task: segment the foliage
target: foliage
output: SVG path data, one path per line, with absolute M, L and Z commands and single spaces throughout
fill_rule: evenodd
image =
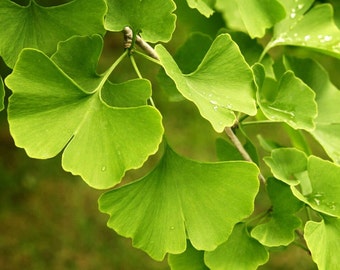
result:
M 134 246 L 143 250 L 155 260 L 163 260 L 167 253 L 170 267 L 176 269 L 255 269 L 269 261 L 269 255 L 274 249 L 297 245 L 308 251 L 319 269 L 335 269 L 340 263 L 337 253 L 339 249 L 340 187 L 340 114 L 338 108 L 340 92 L 319 59 L 340 59 L 340 32 L 333 17 L 335 5 L 309 0 L 287 0 L 255 1 L 215 0 L 187 1 L 189 8 L 197 9 L 195 16 L 213 24 L 213 17 L 218 14 L 225 20 L 225 27 L 209 33 L 188 33 L 175 53 L 170 45 L 176 34 L 177 6 L 181 1 L 165 0 L 160 1 L 74 0 L 63 4 L 46 7 L 33 0 L 22 6 L 9 0 L 3 0 L 0 5 L 0 55 L 12 72 L 5 79 L 5 86 L 12 91 L 6 106 L 11 134 L 17 146 L 24 149 L 29 157 L 43 159 L 51 158 L 62 152 L 62 168 L 81 177 L 90 187 L 107 190 L 98 199 L 99 210 L 109 215 L 108 226 L 124 237 L 131 238 Z M 192 160 L 169 142 L 166 114 L 161 110 L 175 102 L 192 105 L 206 122 L 217 136 L 215 160 Z M 103 73 L 98 72 L 107 33 L 120 31 L 125 49 Z M 161 68 L 156 77 L 143 78 L 136 56 Z M 129 58 L 135 78 L 119 80 L 118 66 Z M 142 167 L 145 174 L 129 183 L 123 182 L 125 174 Z M 0 111 L 7 103 L 2 78 L 0 84 Z M 166 103 L 158 97 L 161 88 L 168 97 Z M 151 166 L 146 162 L 153 154 L 156 161 Z M 253 130 L 254 126 L 266 127 L 258 134 Z M 159 43 L 154 48 L 146 42 Z M 282 131 L 280 136 L 275 136 L 276 129 Z M 268 203 L 264 201 L 263 196 L 268 196 Z M 182 113 L 181 118 L 190 117 Z M 226 134 L 230 142 L 223 139 Z

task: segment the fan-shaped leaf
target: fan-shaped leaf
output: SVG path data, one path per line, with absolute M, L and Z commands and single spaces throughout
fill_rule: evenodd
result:
M 128 1 L 114 0 L 107 0 L 108 10 L 105 21 L 105 26 L 107 30 L 114 31 L 121 31 L 124 27 L 129 26 L 137 35 L 140 31 L 142 38 L 146 41 L 154 43 L 160 41 L 165 42 L 169 41 L 175 28 L 175 24 L 176 16 L 172 13 L 176 7 L 175 3 L 171 0 L 132 0 Z
M 254 199 L 259 187 L 257 176 L 258 168 L 253 164 L 242 161 L 211 163 L 201 163 L 183 158 L 167 147 L 162 159 L 156 168 L 148 175 L 137 181 L 117 189 L 108 192 L 102 195 L 99 200 L 99 210 L 110 215 L 108 226 L 122 235 L 133 239 L 133 245 L 144 250 L 152 257 L 157 260 L 161 260 L 167 252 L 175 254 L 184 252 L 186 248 L 186 239 L 188 238 L 197 250 L 213 250 L 228 238 L 234 225 L 252 212 Z
M 0 77 L 0 111 L 4 109 L 4 100 L 5 92 L 3 82 L 2 77 Z
M 214 13 L 214 9 L 215 1 L 217 0 L 187 0 L 188 5 L 192 8 L 196 8 L 199 12 L 208 18 Z
M 98 33 L 104 34 L 104 16 L 106 12 L 106 5 L 104 0 L 86 1 L 88 0 L 76 0 L 63 5 L 48 7 L 43 7 L 39 5 L 33 0 L 29 2 L 28 6 L 21 6 L 9 0 L 0 1 L 0 54 L 9 67 L 13 67 L 20 52 L 23 48 L 36 48 L 50 55 L 56 50 L 57 43 L 74 35 L 86 35 Z
M 251 70 L 245 61 L 236 44 L 233 42 L 228 34 L 222 34 L 216 38 L 201 63 L 195 71 L 187 75 L 183 74 L 171 56 L 162 45 L 157 45 L 156 49 L 166 73 L 175 83 L 178 89 L 185 98 L 195 103 L 203 117 L 210 121 L 212 125 L 217 132 L 222 132 L 226 126 L 232 126 L 236 119 L 234 111 L 239 111 L 251 115 L 256 114 L 256 109 L 252 85 L 253 78 Z
M 256 240 L 250 237 L 244 224 L 237 224 L 234 228 L 232 233 L 226 242 L 219 246 L 216 250 L 209 252 L 205 252 L 205 259 L 206 265 L 212 269 L 236 269 L 251 270 L 255 269 L 259 266 L 267 262 L 269 258 L 268 251 Z
M 74 79 L 70 78 L 59 66 L 40 51 L 33 49 L 25 49 L 21 54 L 12 74 L 6 78 L 6 83 L 13 93 L 9 101 L 9 120 L 11 133 L 18 147 L 24 147 L 29 156 L 37 158 L 49 158 L 55 156 L 65 148 L 63 155 L 63 165 L 64 169 L 80 175 L 90 185 L 96 188 L 107 188 L 117 184 L 127 169 L 140 167 L 150 154 L 155 153 L 162 138 L 163 131 L 160 113 L 153 108 L 146 105 L 146 98 L 151 94 L 150 83 L 145 80 L 128 81 L 124 84 L 114 85 L 106 81 L 106 77 L 94 75 L 95 71 L 89 72 L 88 78 L 72 70 L 65 69 Z M 92 51 L 95 55 L 102 46 L 97 38 L 81 37 L 75 37 L 77 42 L 70 41 L 75 51 L 79 50 L 86 54 L 95 47 L 90 41 L 94 42 L 98 47 Z M 129 105 L 122 98 L 118 101 L 111 98 L 111 94 L 107 94 L 111 90 L 117 92 L 125 89 L 128 96 L 129 91 L 136 93 L 136 89 L 143 93 L 144 99 L 143 105 L 139 98 L 132 100 L 132 106 L 118 107 L 118 105 Z M 77 69 L 82 63 L 87 66 L 82 69 L 91 71 L 92 61 L 85 61 L 75 52 L 74 62 Z M 92 75 L 95 82 L 88 85 L 96 86 L 100 77 L 102 87 L 84 90 L 78 86 L 88 80 Z M 66 44 L 59 47 L 60 51 L 51 59 L 57 59 L 63 68 L 67 66 L 59 56 L 65 55 L 62 49 L 66 48 L 71 58 L 73 54 Z M 95 59 L 90 55 L 83 55 L 84 58 Z

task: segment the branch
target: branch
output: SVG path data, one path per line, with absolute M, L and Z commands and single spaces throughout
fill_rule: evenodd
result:
M 238 138 L 235 134 L 230 127 L 226 127 L 225 130 L 225 131 L 227 135 L 230 139 L 231 141 L 240 153 L 245 161 L 253 162 L 252 158 L 250 156 L 243 146 L 239 139 Z M 261 180 L 263 184 L 266 184 L 266 180 L 262 174 L 260 172 L 259 176 L 260 182 Z
M 157 60 L 159 60 L 158 54 L 156 52 L 152 46 L 151 46 L 146 42 L 138 35 L 136 35 L 135 43 L 142 49 L 151 57 Z M 133 33 L 131 28 L 129 27 L 124 27 L 123 31 L 124 35 L 124 47 L 128 49 L 129 48 L 131 48 L 133 41 Z

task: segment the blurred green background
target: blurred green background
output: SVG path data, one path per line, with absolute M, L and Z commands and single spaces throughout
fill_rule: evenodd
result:
M 47 160 L 30 159 L 22 149 L 16 148 L 9 132 L 6 111 L 1 111 L 0 116 L 0 270 L 34 269 L 115 269 L 119 270 L 146 269 L 169 269 L 166 262 L 155 262 L 143 252 L 131 246 L 131 241 L 115 234 L 115 232 L 106 227 L 108 217 L 97 210 L 97 200 L 102 192 L 88 187 L 81 179 L 62 170 L 60 156 Z M 161 111 L 168 141 L 176 151 L 194 159 L 209 161 L 217 160 L 215 150 L 215 139 L 224 135 L 216 134 L 205 120 L 200 117 L 196 108 L 190 103 L 185 101 L 174 103 L 168 102 L 166 94 L 158 87 L 155 77 L 158 71 L 158 66 L 137 57 L 137 62 L 144 77 L 152 80 L 154 98 L 157 108 Z M 225 25 L 220 15 L 216 14 L 208 20 L 194 10 L 189 9 L 184 1 L 179 1 L 176 13 L 178 15 L 177 28 L 170 43 L 165 45 L 172 54 L 184 42 L 191 32 L 198 31 L 208 34 L 212 37 Z M 294 246 L 287 249 L 273 252 L 269 264 L 261 269 L 316 269 L 307 252 Z M 121 33 L 108 33 L 105 38 L 105 47 L 97 71 L 104 71 L 123 51 L 123 37 Z M 123 61 L 111 77 L 111 81 L 121 81 L 137 77 L 129 61 Z M 340 87 L 339 61 L 328 57 L 314 55 L 327 67 L 335 84 Z M 152 167 L 158 158 L 152 158 L 143 169 L 127 173 L 124 182 L 133 180 L 141 176 Z M 11 72 L 0 60 L 0 71 L 3 79 Z M 248 131 L 254 134 L 267 132 L 263 127 L 249 127 Z M 273 127 L 267 126 L 273 139 L 277 139 L 281 131 L 273 132 Z M 6 100 L 11 93 L 7 89 Z

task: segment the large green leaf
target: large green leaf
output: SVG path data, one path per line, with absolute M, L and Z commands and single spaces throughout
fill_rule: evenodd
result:
M 172 13 L 176 8 L 175 3 L 171 0 L 132 0 L 128 1 L 114 0 L 107 0 L 108 10 L 105 21 L 105 29 L 112 31 L 121 31 L 124 27 L 129 26 L 136 34 L 140 33 L 144 40 L 153 43 L 160 41 L 167 42 L 171 39 L 172 34 L 175 29 L 175 24 L 176 16 Z
M 0 77 L 0 111 L 4 109 L 4 100 L 5 92 L 3 82 L 2 77 Z
M 272 203 L 272 211 L 270 214 L 269 221 L 255 227 L 251 232 L 251 236 L 258 240 L 261 243 L 266 246 L 276 246 L 287 245 L 294 241 L 295 237 L 295 230 L 301 225 L 301 221 L 294 215 L 302 206 L 302 202 L 296 199 L 293 195 L 288 185 L 285 184 L 273 178 L 269 178 L 267 182 L 267 190 Z
M 104 34 L 104 16 L 106 12 L 106 5 L 104 0 L 86 1 L 88 0 L 75 0 L 66 4 L 52 7 L 43 7 L 39 5 L 33 0 L 29 2 L 28 6 L 21 6 L 9 0 L 1 0 L 0 5 L 0 54 L 8 66 L 12 68 L 20 52 L 24 48 L 36 48 L 48 54 L 52 54 L 56 49 L 57 43 L 74 35 L 86 35 L 98 33 Z
M 246 217 L 253 211 L 255 197 L 259 187 L 259 183 L 257 178 L 258 170 L 254 164 L 242 161 L 211 163 L 202 163 L 186 159 L 167 147 L 162 159 L 156 168 L 149 174 L 140 180 L 103 194 L 99 200 L 99 210 L 110 215 L 108 226 L 122 235 L 133 239 L 133 245 L 144 250 L 153 258 L 161 261 L 167 252 L 175 254 L 184 252 L 186 248 L 186 238 L 190 240 L 194 248 L 200 250 L 212 250 L 228 239 L 234 224 Z
M 313 260 L 315 261 L 318 266 L 318 269 L 323 270 L 336 270 L 339 268 L 340 262 L 339 252 L 340 248 L 340 219 L 327 217 L 325 216 L 323 220 L 319 222 L 310 221 L 306 223 L 304 234 L 307 244 L 311 252 Z
M 300 177 L 303 172 L 307 170 L 307 156 L 302 152 L 294 148 L 281 148 L 272 150 L 270 157 L 265 157 L 264 160 L 267 165 L 271 168 L 271 171 L 276 178 L 290 185 L 296 185 L 300 183 Z
M 308 160 L 308 176 L 310 183 L 311 188 L 309 193 L 305 194 L 293 186 L 291 188 L 295 196 L 300 200 L 304 202 L 317 211 L 331 216 L 340 217 L 340 177 L 339 179 L 340 171 L 340 167 L 335 164 L 328 161 L 323 160 L 314 156 L 310 156 Z
M 281 4 L 285 7 L 287 14 L 286 18 L 275 26 L 274 31 L 274 35 L 271 41 L 268 45 L 266 49 L 269 49 L 275 46 L 282 45 L 288 45 L 303 46 L 340 58 L 340 32 L 333 20 L 333 10 L 331 4 L 322 4 L 311 7 L 314 1 L 312 0 L 301 0 L 297 1 L 293 0 L 280 0 Z
M 226 242 L 219 246 L 216 250 L 209 252 L 205 252 L 205 259 L 206 265 L 212 269 L 235 269 L 250 270 L 257 269 L 257 267 L 267 262 L 269 258 L 268 251 L 256 240 L 250 237 L 244 224 L 240 223 L 235 226 L 232 233 Z
M 197 9 L 200 13 L 207 17 L 210 17 L 214 12 L 214 7 L 216 0 L 187 0 L 189 7 Z
M 149 155 L 155 153 L 162 138 L 163 131 L 160 113 L 152 107 L 146 105 L 146 98 L 150 96 L 151 91 L 149 82 L 145 80 L 134 80 L 124 84 L 114 85 L 106 81 L 106 76 L 101 76 L 101 86 L 87 92 L 79 86 L 83 81 L 83 77 L 78 77 L 76 72 L 65 70 L 76 79 L 70 78 L 56 63 L 40 51 L 33 49 L 24 49 L 20 55 L 12 74 L 6 78 L 6 84 L 14 92 L 9 101 L 9 121 L 11 133 L 17 146 L 25 148 L 29 156 L 36 158 L 49 158 L 55 156 L 65 148 L 62 161 L 64 169 L 76 174 L 81 175 L 88 184 L 96 188 L 108 188 L 118 183 L 127 169 L 140 167 Z M 127 105 L 112 99 L 108 91 L 116 91 L 126 89 L 128 97 L 131 90 L 134 94 L 137 90 L 144 93 L 144 102 L 132 99 L 132 106 L 118 107 L 120 105 Z M 74 37 L 78 42 L 69 41 L 75 45 L 74 51 L 80 50 L 84 53 L 84 57 L 94 58 L 87 54 L 92 47 L 91 40 L 101 48 L 102 44 L 97 42 L 101 37 L 93 38 L 87 37 Z M 62 67 L 67 66 L 57 55 L 65 55 L 64 47 L 69 53 L 69 57 L 74 60 L 74 68 L 81 66 L 77 59 L 88 65 L 92 61 L 84 61 L 76 55 L 72 58 L 72 51 L 66 46 L 59 46 L 59 52 L 52 59 L 58 59 Z M 96 73 L 92 70 L 91 76 Z M 97 53 L 98 48 L 92 52 Z M 105 97 L 104 102 L 101 96 Z
M 183 74 L 171 56 L 162 45 L 157 45 L 156 49 L 166 73 L 175 83 L 178 89 L 185 98 L 195 103 L 203 117 L 210 121 L 212 125 L 217 132 L 222 132 L 226 126 L 232 126 L 236 119 L 234 111 L 239 111 L 251 115 L 256 114 L 256 108 L 252 86 L 253 76 L 250 68 L 245 61 L 236 44 L 231 39 L 229 34 L 222 34 L 217 37 L 211 46 L 201 63 L 195 71 L 189 74 Z
M 321 65 L 310 59 L 303 59 L 287 58 L 285 62 L 286 66 L 294 71 L 297 75 L 316 92 L 316 101 L 318 105 L 318 115 L 315 121 L 316 123 L 316 128 L 311 133 L 321 145 L 327 153 L 336 163 L 340 164 L 340 112 L 339 108 L 340 100 L 340 92 L 331 82 L 327 72 Z
M 168 259 L 169 264 L 172 270 L 208 270 L 208 269 L 204 262 L 204 251 L 199 251 L 194 248 L 191 244 L 190 241 L 187 241 L 187 247 L 185 252 L 181 254 L 169 254 Z
M 254 0 L 217 0 L 216 7 L 217 5 L 217 9 L 222 10 L 225 15 L 226 19 L 231 25 L 240 25 L 237 30 L 242 30 L 243 26 L 246 31 L 252 38 L 259 37 L 263 37 L 267 29 L 272 27 L 276 23 L 285 18 L 286 15 L 285 10 L 281 4 L 276 0 L 260 0 L 262 1 Z M 234 15 L 238 14 L 238 16 Z
M 317 105 L 315 101 L 315 94 L 312 89 L 300 79 L 296 77 L 292 71 L 288 71 L 284 73 L 278 83 L 269 78 L 265 78 L 265 74 L 262 65 L 257 64 L 253 67 L 258 88 L 257 99 L 261 109 L 266 117 L 274 121 L 283 121 L 295 129 L 300 129 L 313 130 L 315 126 L 314 120 L 317 115 Z

